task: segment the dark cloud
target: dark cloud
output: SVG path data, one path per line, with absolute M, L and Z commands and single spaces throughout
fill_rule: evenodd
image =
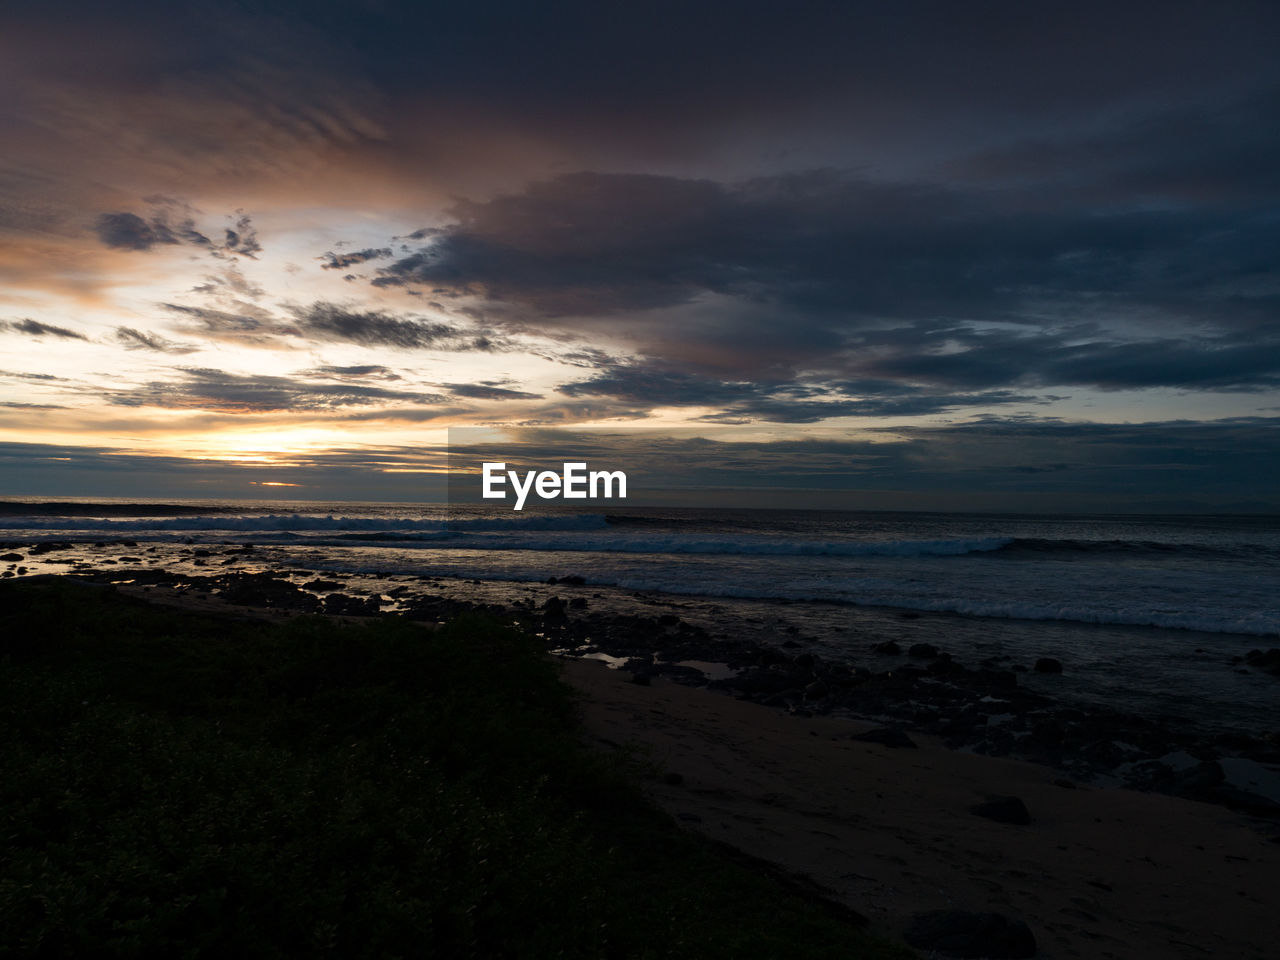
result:
M 5 330 L 22 333 L 38 337 L 49 336 L 64 339 L 88 340 L 86 336 L 78 332 L 62 327 L 43 323 L 29 319 L 23 319 L 14 321 L 0 321 L 0 331 Z
M 222 230 L 224 240 L 218 244 L 197 228 L 194 209 L 184 201 L 166 196 L 155 196 L 144 199 L 152 211 L 146 219 L 132 212 L 112 212 L 101 214 L 94 222 L 93 229 L 103 244 L 112 248 L 136 251 L 147 251 L 157 246 L 185 244 L 201 248 L 220 259 L 239 256 L 255 259 L 262 250 L 252 219 L 241 211 L 236 212 L 233 225 Z
M 18 380 L 25 380 L 41 382 L 68 382 L 67 378 L 59 377 L 54 375 L 12 371 L 4 370 L 0 370 L 0 377 Z
M 371 248 L 347 253 L 326 252 L 321 259 L 323 260 L 322 269 L 330 270 L 345 269 L 375 259 L 390 258 L 393 254 L 392 249 L 388 247 L 375 249 Z
M 1215 335 L 1133 339 L 1118 339 L 1115 332 L 1093 325 L 1052 332 L 1000 329 L 979 330 L 960 325 L 921 325 L 859 336 L 860 357 L 850 362 L 866 375 L 972 390 L 1001 384 L 1044 385 L 1085 385 L 1107 390 L 1165 387 L 1227 391 L 1255 391 L 1280 387 L 1280 328 L 1225 332 Z
M 497 348 L 498 344 L 490 337 L 447 323 L 400 316 L 378 310 L 361 310 L 323 301 L 318 301 L 308 306 L 295 308 L 294 313 L 302 334 L 314 339 L 349 342 L 365 346 L 386 346 L 405 349 L 428 349 L 458 351 L 487 351 Z
M 258 239 L 257 232 L 249 216 L 237 210 L 237 216 L 234 227 L 224 229 L 224 241 L 220 249 L 223 254 L 244 256 L 255 260 L 257 254 L 263 251 Z
M 579 173 L 531 184 L 525 192 L 454 206 L 456 222 L 419 250 L 382 270 L 377 286 L 413 285 L 511 307 L 525 318 L 589 320 L 684 305 L 711 294 L 799 313 L 812 322 L 859 323 L 947 318 L 1029 323 L 1051 315 L 1078 320 L 1105 316 L 1108 310 L 1156 310 L 1214 322 L 1270 312 L 1276 305 L 1277 268 L 1247 251 L 1280 249 L 1280 227 L 1272 216 L 1218 210 L 1080 209 L 1068 204 L 1047 207 L 1016 190 L 996 194 L 925 184 L 886 184 L 828 170 L 725 183 L 648 175 Z
M 412 285 L 478 307 L 494 322 L 583 333 L 592 329 L 616 336 L 696 377 L 718 372 L 727 398 L 750 382 L 787 379 L 815 369 L 914 384 L 959 384 L 973 388 L 1088 384 L 1110 389 L 1162 386 L 1220 390 L 1269 388 L 1276 385 L 1280 307 L 1280 221 L 1269 213 L 1208 204 L 1181 210 L 1135 201 L 1120 207 L 1082 207 L 1015 188 L 1000 192 L 934 185 L 878 183 L 830 170 L 727 183 L 659 176 L 578 173 L 532 184 L 521 193 L 454 205 L 455 223 L 432 233 L 427 245 L 381 270 L 376 286 Z M 681 383 L 664 384 L 679 402 Z
M 784 423 L 810 423 L 837 417 L 917 416 L 965 407 L 989 407 L 1012 403 L 1039 404 L 1049 399 L 1005 390 L 941 393 L 905 385 L 812 380 L 781 382 L 739 381 L 716 380 L 657 365 L 634 363 L 615 364 L 590 379 L 560 385 L 559 391 L 571 397 L 605 397 L 650 409 L 675 406 L 712 407 L 720 411 L 699 418 L 709 422 L 743 423 L 757 420 Z
M 164 224 L 150 223 L 133 213 L 125 212 L 101 214 L 95 223 L 94 228 L 102 242 L 109 247 L 128 250 L 148 250 L 157 245 L 164 244 L 176 244 L 178 241 Z
M 541 399 L 541 395 L 507 387 L 498 382 L 485 382 L 473 384 L 451 383 L 442 383 L 437 385 L 449 391 L 452 395 L 473 399 L 490 400 Z
M 154 334 L 148 334 L 130 327 L 116 327 L 116 339 L 129 350 L 143 349 L 172 354 L 187 354 L 195 351 L 195 347 L 175 342 Z
M 150 382 L 138 388 L 109 391 L 106 395 L 110 403 L 122 406 L 151 406 L 174 409 L 191 409 L 237 413 L 261 413 L 287 411 L 322 412 L 352 406 L 401 403 L 426 404 L 444 403 L 447 398 L 443 395 L 391 389 L 341 382 L 330 382 L 261 375 L 240 375 L 209 368 L 180 368 L 174 380 Z
M 380 379 L 397 380 L 402 378 L 386 366 L 373 364 L 341 366 L 327 365 L 316 368 L 308 373 L 327 375 L 335 377 L 372 377 Z
M 267 310 L 252 304 L 241 303 L 239 312 L 172 303 L 161 303 L 162 308 L 179 316 L 182 320 L 175 328 L 183 333 L 216 341 L 223 341 L 267 349 L 288 349 L 296 345 L 301 332 L 297 324 L 282 321 Z

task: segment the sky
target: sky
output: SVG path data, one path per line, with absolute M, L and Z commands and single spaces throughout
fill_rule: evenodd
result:
M 913 509 L 1280 510 L 1280 6 L 1273 3 L 671 3 L 55 2 L 9 10 L 0 45 L 0 496 L 287 497 L 306 499 L 432 500 L 452 428 L 482 428 L 556 461 L 568 435 L 617 436 L 616 457 L 759 494 L 753 503 Z

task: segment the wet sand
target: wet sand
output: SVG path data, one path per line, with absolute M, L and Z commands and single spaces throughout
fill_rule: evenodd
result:
M 648 687 L 628 682 L 628 674 L 588 661 L 568 661 L 563 676 L 582 693 L 587 734 L 606 750 L 633 743 L 681 783 L 657 779 L 649 786 L 655 800 L 687 827 L 818 882 L 835 899 L 870 917 L 876 930 L 900 938 L 907 919 L 919 910 L 952 909 L 992 911 L 1027 921 L 1044 958 L 1270 958 L 1280 935 L 1280 845 L 1276 826 L 1210 804 L 1124 790 L 1069 788 L 1055 783 L 1063 774 L 1046 766 L 947 750 L 937 739 L 913 734 L 918 749 L 892 748 L 850 740 L 871 725 L 837 718 L 804 718 L 654 677 Z M 969 811 L 989 795 L 1020 796 L 1032 815 L 1029 826 L 993 822 Z

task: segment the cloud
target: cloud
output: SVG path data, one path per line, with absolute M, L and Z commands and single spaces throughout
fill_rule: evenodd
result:
M 289 349 L 295 347 L 301 332 L 296 324 L 283 321 L 267 310 L 254 304 L 238 302 L 239 312 L 172 303 L 161 303 L 162 308 L 186 320 L 175 325 L 175 329 L 185 334 L 210 340 L 227 342 L 267 349 Z
M 222 229 L 223 239 L 219 244 L 197 228 L 194 209 L 185 201 L 165 196 L 152 196 L 144 200 L 152 209 L 147 219 L 128 211 L 102 213 L 94 220 L 93 228 L 101 242 L 111 248 L 132 251 L 148 251 L 158 246 L 185 244 L 203 249 L 218 259 L 239 256 L 255 259 L 262 250 L 252 219 L 241 211 L 236 211 L 233 224 Z
M 1006 390 L 941 393 L 895 383 L 851 382 L 813 379 L 769 382 L 753 381 L 729 381 L 703 377 L 649 361 L 614 364 L 589 379 L 559 385 L 558 390 L 569 397 L 605 397 L 652 410 L 661 407 L 713 407 L 719 411 L 698 418 L 709 422 L 742 423 L 757 421 L 785 423 L 812 423 L 836 417 L 916 416 L 965 407 L 988 407 L 1014 403 L 1044 404 L 1046 398 Z
M 1201 389 L 1263 388 L 1275 385 L 1274 350 L 1250 351 L 1249 340 L 1271 343 L 1280 302 L 1280 267 L 1255 251 L 1280 249 L 1280 222 L 1265 213 L 1208 203 L 1179 210 L 1135 201 L 1095 209 L 1014 188 L 997 191 L 939 184 L 878 182 L 840 171 L 820 170 L 727 183 L 659 175 L 575 173 L 533 183 L 520 192 L 454 205 L 454 222 L 430 233 L 424 245 L 380 270 L 374 285 L 424 290 L 517 329 L 604 334 L 694 374 L 736 372 L 743 381 L 792 377 L 814 369 L 916 383 L 960 382 L 986 386 L 1095 384 L 1107 389 L 1164 385 Z M 1098 332 L 1086 342 L 1077 333 L 1091 324 Z
M 256 254 L 262 252 L 262 247 L 258 239 L 257 232 L 249 216 L 237 210 L 237 217 L 233 227 L 224 228 L 224 241 L 220 249 L 223 254 L 244 256 L 256 260 Z
M 448 323 L 399 316 L 380 310 L 362 310 L 324 301 L 318 301 L 308 306 L 295 308 L 294 313 L 302 334 L 313 339 L 350 342 L 365 346 L 386 346 L 407 349 L 428 349 L 458 351 L 489 351 L 497 348 L 499 343 L 484 333 L 470 331 Z
M 0 493 L 9 496 L 29 496 L 34 489 L 46 495 L 138 497 L 140 490 L 156 491 L 162 497 L 206 497 L 211 484 L 225 495 L 261 499 L 266 491 L 259 485 L 262 481 L 294 483 L 307 487 L 311 496 L 354 500 L 374 494 L 378 499 L 419 502 L 444 498 L 443 484 L 435 482 L 433 471 L 442 469 L 446 455 L 429 444 L 334 449 L 293 454 L 260 464 L 132 452 L 114 447 L 0 442 Z
M 366 364 L 362 365 L 350 365 L 344 366 L 326 365 L 315 368 L 307 373 L 326 375 L 334 377 L 374 377 L 379 379 L 398 380 L 402 378 L 386 366 L 375 364 Z
M 914 318 L 941 310 L 961 311 L 981 306 L 983 318 L 1006 313 L 1017 298 L 1000 291 L 1044 286 L 1048 255 L 1085 238 L 1059 235 L 1085 230 L 1079 215 L 1011 220 L 992 201 L 935 186 L 876 183 L 833 171 L 816 171 L 730 183 L 641 174 L 574 173 L 530 184 L 525 191 L 482 202 L 460 201 L 452 210 L 456 220 L 422 248 L 381 270 L 375 286 L 415 285 L 519 308 L 529 317 L 588 318 L 687 304 L 702 295 L 712 294 L 859 317 Z M 1136 233 L 1154 233 L 1162 227 L 1154 217 L 1150 226 L 1096 220 L 1088 226 L 1094 243 L 1110 250 L 1137 242 Z M 1068 281 L 1073 265 L 1058 271 Z
M 96 220 L 94 228 L 101 241 L 109 247 L 127 250 L 146 251 L 157 245 L 179 243 L 165 224 L 159 223 L 151 223 L 130 212 L 104 213 Z
M 345 269 L 372 260 L 392 257 L 393 253 L 392 248 L 367 249 L 346 253 L 326 252 L 321 259 L 323 260 L 322 269 L 328 270 Z
M 131 327 L 116 327 L 116 338 L 129 350 L 143 349 L 177 355 L 194 352 L 197 348 L 193 346 L 174 342 L 154 334 L 147 334 Z
M 74 339 L 87 341 L 87 337 L 81 333 L 62 327 L 43 323 L 29 319 L 23 319 L 15 321 L 0 321 L 0 331 L 7 330 L 39 337 L 50 336 L 62 339 Z
M 192 292 L 205 294 L 215 298 L 226 297 L 242 297 L 252 301 L 262 298 L 267 293 L 264 287 L 245 278 L 235 262 L 229 262 L 219 273 L 206 276 L 205 282 L 192 288 Z
M 474 399 L 491 400 L 540 399 L 542 395 L 525 391 L 508 388 L 496 382 L 488 381 L 481 383 L 472 384 L 452 383 L 442 383 L 437 385 L 456 396 Z
M 1021 329 L 977 329 L 962 325 L 916 325 L 860 335 L 851 365 L 867 376 L 967 389 L 1009 384 L 1029 386 L 1084 385 L 1106 390 L 1171 387 L 1224 391 L 1257 391 L 1280 387 L 1280 330 L 1229 331 L 1211 335 L 1126 339 L 1094 324 L 1050 332 Z
M 1023 507 L 1054 512 L 1116 508 L 1141 511 L 1227 509 L 1275 511 L 1280 505 L 1272 479 L 1280 466 L 1280 418 L 1234 418 L 1203 422 L 1159 421 L 1125 424 L 1095 424 L 1020 416 L 1007 418 L 989 417 L 963 425 L 874 428 L 858 436 L 806 437 L 789 431 L 778 440 L 705 427 L 701 432 L 637 430 L 575 432 L 556 429 L 514 431 L 509 435 L 485 431 L 452 430 L 451 448 L 500 459 L 516 451 L 528 462 L 558 462 L 572 456 L 617 464 L 628 471 L 640 493 L 666 485 L 681 491 L 754 489 L 767 493 L 756 504 L 778 503 L 777 490 L 799 489 L 836 495 L 822 503 L 896 508 L 1009 510 Z
M 43 383 L 58 382 L 69 382 L 67 378 L 57 376 L 49 374 L 42 374 L 4 370 L 0 370 L 0 376 L 9 379 L 35 381 Z
M 105 391 L 108 402 L 120 406 L 149 406 L 173 409 L 188 409 L 230 413 L 268 413 L 290 411 L 323 412 L 346 407 L 396 403 L 441 404 L 448 400 L 444 395 L 392 389 L 341 382 L 311 381 L 295 378 L 260 375 L 241 375 L 208 368 L 179 368 L 174 380 L 149 382 L 137 388 Z

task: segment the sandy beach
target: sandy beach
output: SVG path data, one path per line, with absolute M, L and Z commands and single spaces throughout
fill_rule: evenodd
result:
M 581 692 L 587 735 L 607 750 L 635 744 L 672 777 L 656 779 L 649 788 L 655 800 L 688 828 L 816 881 L 836 900 L 870 917 L 875 929 L 898 938 L 912 913 L 945 908 L 995 912 L 1022 919 L 1031 927 L 1043 958 L 1270 958 L 1280 927 L 1280 845 L 1274 841 L 1275 827 L 1209 804 L 1134 791 L 1063 787 L 1060 773 L 1046 766 L 947 750 L 934 738 L 911 734 L 917 748 L 893 748 L 850 740 L 871 724 L 825 717 L 803 718 L 655 677 L 648 686 L 629 682 L 629 675 L 587 660 L 563 663 L 564 678 Z M 1033 819 L 1027 826 L 994 822 L 969 812 L 991 794 L 1022 798 Z

